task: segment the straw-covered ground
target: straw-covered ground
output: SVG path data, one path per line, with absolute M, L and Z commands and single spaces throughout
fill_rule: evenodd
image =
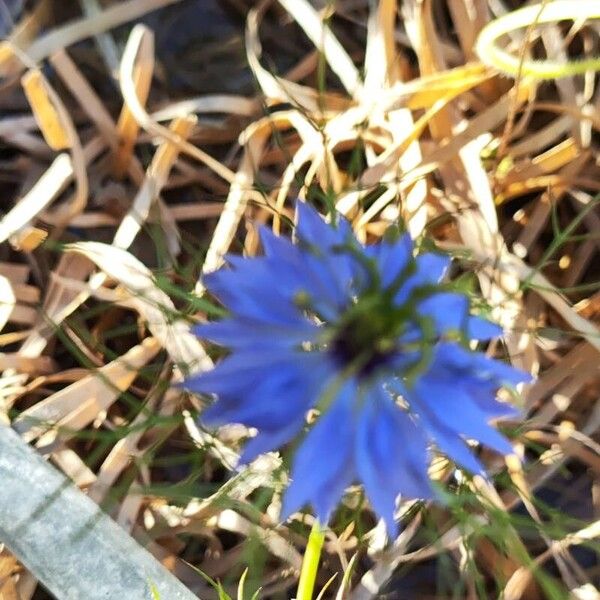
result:
M 349 218 L 360 240 L 375 243 L 392 223 L 404 222 L 413 237 L 454 255 L 453 277 L 507 332 L 485 350 L 537 376 L 516 401 L 526 418 L 501 424 L 522 461 L 478 449 L 491 480 L 461 474 L 441 455 L 431 464 L 431 476 L 450 489 L 446 506 L 415 502 L 400 504 L 402 535 L 390 544 L 358 486 L 350 488 L 328 527 L 315 587 L 327 598 L 472 599 L 598 598 L 600 513 L 599 294 L 599 92 L 594 60 L 600 53 L 599 2 L 548 2 L 545 11 L 562 4 L 558 13 L 535 12 L 508 19 L 476 44 L 485 25 L 524 4 L 516 0 L 266 0 L 73 0 L 0 1 L 3 41 L 0 46 L 0 416 L 202 599 L 234 595 L 246 570 L 241 597 L 293 598 L 312 520 L 310 511 L 278 521 L 290 453 L 265 455 L 243 471 L 231 470 L 250 431 L 238 425 L 204 431 L 195 418 L 208 400 L 173 386 L 189 372 L 209 368 L 222 352 L 196 339 L 190 327 L 220 314 L 219 305 L 204 292 L 200 275 L 218 269 L 225 253 L 260 254 L 259 224 L 288 235 L 298 196 L 325 213 L 333 206 Z M 48 598 L 28 571 L 0 544 L 0 599 Z M 48 547 L 48 553 L 68 553 L 68 548 Z

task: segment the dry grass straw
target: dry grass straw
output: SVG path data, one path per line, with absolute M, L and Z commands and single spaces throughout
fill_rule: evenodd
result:
M 246 540 L 258 541 L 267 553 L 262 582 L 265 595 L 294 586 L 304 541 L 296 526 L 278 524 L 282 461 L 274 454 L 262 458 L 224 483 L 217 478 L 234 463 L 246 429 L 228 426 L 215 435 L 198 429 L 188 411 L 199 409 L 198 401 L 165 384 L 180 381 L 183 370 L 209 368 L 213 361 L 190 331 L 191 322 L 208 318 L 200 309 L 183 319 L 180 298 L 171 294 L 183 282 L 175 264 L 190 262 L 188 221 L 195 227 L 197 247 L 207 250 L 201 272 L 216 270 L 228 251 L 258 252 L 256 224 L 268 222 L 279 232 L 293 215 L 290 200 L 334 199 L 364 242 L 376 241 L 390 224 L 402 219 L 415 239 L 425 234 L 456 255 L 460 270 L 475 273 L 474 284 L 507 335 L 490 349 L 539 377 L 522 399 L 529 418 L 514 437 L 524 463 L 503 465 L 487 454 L 491 468 L 513 479 L 500 490 L 475 479 L 473 493 L 502 513 L 523 505 L 533 522 L 541 523 L 536 493 L 546 494 L 565 468 L 591 514 L 598 515 L 598 350 L 598 218 L 597 77 L 593 72 L 541 86 L 531 78 L 506 79 L 477 61 L 474 48 L 479 30 L 503 7 L 497 2 L 452 0 L 444 13 L 434 1 L 359 1 L 317 10 L 306 0 L 224 2 L 244 16 L 247 62 L 257 88 L 253 96 L 227 92 L 181 97 L 159 68 L 152 30 L 140 18 L 177 0 L 131 0 L 106 4 L 82 0 L 84 14 L 71 21 L 53 21 L 48 1 L 35 2 L 0 47 L 0 68 L 4 76 L 0 135 L 12 158 L 0 160 L 5 199 L 0 219 L 0 333 L 0 406 L 2 417 L 100 503 L 110 498 L 110 513 L 194 591 L 206 599 L 215 595 L 186 559 L 214 578 L 240 574 Z M 443 555 L 451 557 L 468 598 L 477 598 L 473 565 L 497 566 L 510 600 L 542 598 L 547 589 L 532 574 L 532 564 L 543 569 L 552 557 L 557 567 L 554 583 L 573 594 L 592 589 L 599 567 L 580 564 L 571 548 L 598 538 L 598 521 L 590 516 L 558 541 L 542 532 L 533 543 L 510 521 L 502 547 L 475 535 L 493 517 L 474 510 L 467 524 L 441 508 L 428 516 L 440 535 L 429 543 L 423 518 L 416 512 L 395 544 L 385 549 L 381 529 L 363 517 L 360 532 L 352 526 L 328 534 L 322 580 L 343 568 L 357 549 L 369 556 L 355 572 L 345 597 L 363 600 L 376 597 L 399 566 L 417 566 Z M 597 29 L 579 24 L 571 30 L 556 26 L 512 32 L 506 48 L 527 58 L 532 50 L 563 61 L 573 50 L 591 56 L 600 44 Z M 175 500 L 159 482 L 180 483 L 151 461 L 156 449 L 174 453 L 184 445 L 202 459 L 194 476 L 217 491 Z M 0 555 L 0 597 L 34 598 L 35 580 L 4 550 Z M 173 285 L 165 289 L 148 265 L 154 258 L 146 232 L 159 223 L 164 243 L 159 274 Z M 287 52 L 296 66 L 279 75 L 263 55 L 262 32 L 268 31 L 268 56 Z M 116 69 L 121 99 L 104 98 L 99 91 Z M 116 333 L 114 346 L 102 341 L 122 320 L 133 316 L 134 332 Z M 266 507 L 257 510 L 250 497 L 265 487 L 277 490 Z M 74 44 L 84 41 L 86 55 L 98 57 L 93 81 Z M 133 24 L 123 46 L 113 29 L 127 22 Z M 46 247 L 74 240 L 59 257 Z M 215 137 L 207 150 L 198 145 L 203 135 Z M 47 58 L 55 71 L 51 79 L 41 65 Z M 202 541 L 193 555 L 186 536 Z M 279 29 L 300 43 L 290 48 Z M 80 357 L 74 366 L 64 348 Z M 236 542 L 224 547 L 224 531 Z M 200 280 L 194 294 L 204 294 Z M 414 598 L 433 593 L 424 588 Z

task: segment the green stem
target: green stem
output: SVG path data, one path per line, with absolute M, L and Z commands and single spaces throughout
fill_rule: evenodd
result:
M 303 559 L 296 598 L 296 600 L 312 600 L 313 592 L 324 539 L 324 533 L 316 520 L 311 530 Z
M 513 55 L 497 46 L 496 41 L 502 36 L 533 24 L 556 23 L 564 20 L 581 21 L 588 19 L 600 18 L 600 0 L 588 0 L 584 2 L 577 2 L 573 0 L 556 0 L 541 4 L 528 6 L 506 14 L 492 21 L 480 32 L 476 46 L 476 51 L 482 62 L 512 77 L 516 77 L 520 74 L 535 79 L 553 79 L 600 70 L 600 56 L 565 62 L 552 60 L 534 61 Z

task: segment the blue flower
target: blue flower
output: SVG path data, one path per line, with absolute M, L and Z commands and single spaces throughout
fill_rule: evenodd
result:
M 261 453 L 276 450 L 305 431 L 309 409 L 318 409 L 317 423 L 307 431 L 293 459 L 291 483 L 284 496 L 283 517 L 311 503 L 320 521 L 326 522 L 347 486 L 361 481 L 376 513 L 385 519 L 390 534 L 396 532 L 394 513 L 398 497 L 430 499 L 437 497 L 427 473 L 432 448 L 436 448 L 466 470 L 483 475 L 483 467 L 464 440 L 473 439 L 504 455 L 513 452 L 510 443 L 488 423 L 492 418 L 517 414 L 514 408 L 495 399 L 499 387 L 531 380 L 528 374 L 468 349 L 468 340 L 487 340 L 503 333 L 497 325 L 471 314 L 468 299 L 442 283 L 451 258 L 435 253 L 415 254 L 409 235 L 367 246 L 360 245 L 346 220 L 338 216 L 337 227 L 326 223 L 315 210 L 299 202 L 295 243 L 264 228 L 260 231 L 264 256 L 254 258 L 228 257 L 228 267 L 205 276 L 205 286 L 232 313 L 227 319 L 198 326 L 197 334 L 231 351 L 213 370 L 188 379 L 185 385 L 193 391 L 218 397 L 200 416 L 204 425 L 213 426 L 236 422 L 258 429 L 258 434 L 246 444 L 241 460 L 248 463 Z

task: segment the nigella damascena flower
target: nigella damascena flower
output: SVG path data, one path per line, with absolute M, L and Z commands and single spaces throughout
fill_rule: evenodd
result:
M 414 249 L 409 235 L 365 247 L 355 237 L 347 221 L 339 216 L 337 226 L 327 224 L 315 210 L 299 202 L 295 244 L 263 227 L 260 235 L 265 256 L 254 258 L 228 257 L 229 266 L 204 277 L 206 287 L 232 313 L 227 319 L 198 326 L 197 334 L 232 351 L 213 370 L 188 379 L 185 385 L 193 391 L 217 396 L 217 401 L 201 414 L 202 423 L 211 426 L 237 422 L 257 429 L 259 433 L 247 443 L 241 460 L 246 463 L 260 454 L 276 449 L 304 432 L 308 409 L 317 409 L 319 416 L 300 444 L 292 464 L 291 483 L 284 496 L 284 517 L 310 503 L 321 521 L 325 523 L 346 488 L 355 481 L 361 481 L 375 511 L 384 518 L 391 534 L 395 531 L 394 514 L 397 498 L 435 498 L 435 493 L 427 472 L 431 448 L 435 448 L 472 473 L 483 473 L 483 467 L 464 441 L 472 438 L 502 454 L 512 453 L 510 442 L 488 423 L 492 418 L 515 414 L 513 408 L 495 399 L 499 387 L 529 380 L 528 374 L 468 349 L 467 340 L 487 340 L 503 333 L 497 325 L 470 314 L 468 298 L 441 283 L 451 258 L 432 252 L 413 257 Z

